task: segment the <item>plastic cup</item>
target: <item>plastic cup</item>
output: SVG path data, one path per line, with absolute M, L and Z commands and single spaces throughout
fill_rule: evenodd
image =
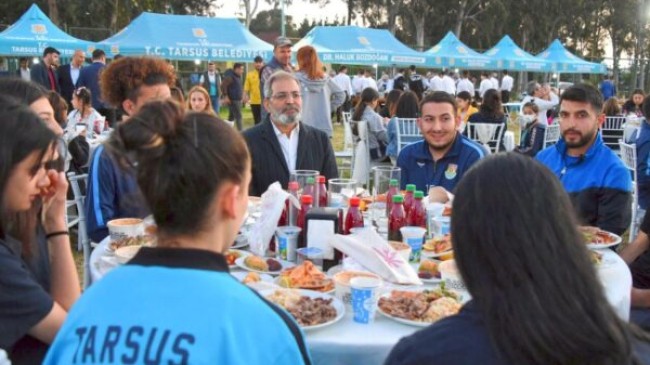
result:
M 452 289 L 460 291 L 467 292 L 467 289 L 461 277 L 454 260 L 448 260 L 440 263 L 438 266 L 441 275 L 441 279 L 445 282 L 445 287 L 448 289 Z
M 279 259 L 294 262 L 297 260 L 297 253 L 296 253 L 299 234 L 302 230 L 300 227 L 292 226 L 281 226 L 276 229 L 275 235 L 276 249 L 276 257 Z
M 433 216 L 429 221 L 429 229 L 432 237 L 441 237 L 449 234 L 450 230 L 450 217 L 440 216 Z
M 401 234 L 402 232 L 403 242 L 411 247 L 411 252 L 409 256 L 409 263 L 419 263 L 421 255 L 424 238 L 426 231 L 423 227 L 410 226 L 400 228 Z
M 348 207 L 348 202 L 349 198 L 355 195 L 358 182 L 352 179 L 330 179 L 328 182 L 328 207 L 337 208 L 342 208 L 344 209 Z
M 297 264 L 299 265 L 303 263 L 304 261 L 308 260 L 312 262 L 312 264 L 322 270 L 323 264 L 323 250 L 319 248 L 313 247 L 304 247 L 296 250 L 297 254 Z
M 351 292 L 351 297 L 353 313 L 353 318 L 354 322 L 364 324 L 372 323 L 376 312 L 379 290 L 382 284 L 381 279 L 370 277 L 355 277 L 350 280 Z

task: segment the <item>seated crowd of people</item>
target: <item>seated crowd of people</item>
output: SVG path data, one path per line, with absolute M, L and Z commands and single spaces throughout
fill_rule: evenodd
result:
M 43 80 L 0 79 L 0 187 L 0 334 L 0 344 L 14 364 L 147 363 L 150 349 L 160 362 L 194 364 L 311 364 L 308 342 L 292 316 L 231 277 L 224 254 L 234 240 L 247 214 L 248 196 L 260 196 L 277 180 L 286 190 L 292 170 L 318 170 L 327 180 L 340 177 L 332 144 L 332 114 L 351 101 L 351 78 L 329 78 L 312 46 L 297 51 L 298 69 L 290 67 L 291 41 L 281 37 L 274 43 L 273 58 L 265 65 L 256 59 L 256 85 L 246 87 L 238 63 L 230 75 L 227 104 L 238 106 L 254 92 L 260 94 L 260 122 L 244 131 L 234 108 L 235 129 L 215 113 L 214 91 L 198 85 L 175 99 L 176 74 L 165 60 L 152 57 L 122 57 L 107 64 L 104 52 L 92 52 L 93 65 L 82 67 L 83 53 L 64 71 L 77 76 L 68 95 L 53 82 L 51 65 L 57 65 L 58 51 L 47 48 L 37 72 Z M 631 224 L 632 177 L 617 155 L 604 144 L 599 130 L 605 119 L 602 92 L 587 84 L 575 84 L 558 96 L 533 81 L 522 107 L 522 142 L 515 152 L 489 154 L 486 147 L 468 138 L 466 123 L 508 124 L 501 100 L 510 97 L 511 76 L 506 89 L 496 87 L 488 74 L 483 75 L 480 106 L 471 104 L 475 90 L 466 90 L 467 72 L 451 92 L 425 86 L 413 67 L 393 80 L 386 111 L 378 110 L 379 91 L 371 86 L 360 89 L 352 120 L 367 121 L 372 158 L 388 157 L 401 171 L 401 188 L 411 183 L 438 202 L 453 202 L 451 232 L 458 268 L 472 298 L 458 313 L 396 343 L 385 364 L 650 364 L 650 337 L 637 326 L 650 329 L 650 216 L 645 217 L 635 240 L 619 254 L 630 266 L 634 282 L 632 298 L 634 324 L 621 319 L 609 305 L 576 227 L 593 226 L 622 236 Z M 108 235 L 107 223 L 114 218 L 154 216 L 157 247 L 143 247 L 130 262 L 117 268 L 81 294 L 66 219 L 67 171 L 88 172 L 85 206 L 86 224 L 91 241 L 99 242 Z M 639 204 L 644 211 L 650 196 L 650 126 L 644 120 L 637 139 Z M 415 118 L 422 138 L 399 150 L 395 148 L 396 118 Z M 561 137 L 555 145 L 542 148 L 550 105 L 556 106 Z M 650 117 L 650 100 L 633 96 L 626 111 Z M 103 133 L 108 139 L 90 151 L 87 143 Z M 203 81 L 209 89 L 216 78 L 207 73 Z M 151 341 L 158 336 L 164 337 L 153 351 Z M 415 78 L 423 87 L 405 87 Z M 435 83 L 446 87 L 444 72 Z

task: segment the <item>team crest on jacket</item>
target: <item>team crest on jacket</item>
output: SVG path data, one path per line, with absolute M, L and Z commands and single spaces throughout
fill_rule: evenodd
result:
M 449 164 L 444 174 L 446 179 L 451 180 L 452 180 L 457 176 L 457 172 L 458 166 L 455 164 Z

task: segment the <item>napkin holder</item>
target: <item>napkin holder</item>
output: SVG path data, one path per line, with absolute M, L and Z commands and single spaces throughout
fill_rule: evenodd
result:
M 307 247 L 317 247 L 323 251 L 324 267 L 328 261 L 334 262 L 336 258 L 334 248 L 329 242 L 332 237 L 340 231 L 340 223 L 339 218 L 340 214 L 340 210 L 336 208 L 322 208 L 312 208 L 307 214 L 305 220 L 305 238 Z

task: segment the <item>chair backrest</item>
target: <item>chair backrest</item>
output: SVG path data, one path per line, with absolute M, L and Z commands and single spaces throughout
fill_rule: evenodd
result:
M 343 151 L 351 151 L 354 147 L 354 140 L 351 125 L 351 113 L 347 112 L 343 112 L 343 116 L 344 138 L 344 147 Z
M 370 151 L 368 141 L 368 123 L 363 120 L 361 121 L 351 121 L 351 124 L 356 124 L 357 134 L 357 139 L 354 148 L 352 179 L 365 184 L 368 187 L 370 170 Z
M 624 136 L 623 124 L 626 120 L 624 116 L 615 116 L 611 117 L 606 117 L 604 122 L 601 128 L 601 134 L 604 144 L 614 151 L 619 153 L 620 146 L 618 142 L 621 138 L 622 140 Z
M 545 148 L 556 143 L 559 140 L 560 136 L 560 128 L 559 124 L 552 124 L 547 126 L 545 131 L 543 148 Z
M 469 138 L 485 146 L 489 147 L 490 151 L 493 153 L 499 152 L 501 142 L 503 134 L 505 131 L 505 124 L 485 123 L 475 123 L 469 122 L 467 125 L 467 134 Z
M 419 141 L 423 139 L 423 137 L 417 125 L 417 118 L 397 118 L 396 121 L 397 152 L 398 156 L 402 148 L 411 143 Z
M 637 162 L 637 155 L 636 146 L 633 144 L 629 144 L 619 139 L 620 156 L 624 164 L 629 170 L 633 172 L 633 179 L 636 183 L 637 179 L 637 174 L 636 170 Z

